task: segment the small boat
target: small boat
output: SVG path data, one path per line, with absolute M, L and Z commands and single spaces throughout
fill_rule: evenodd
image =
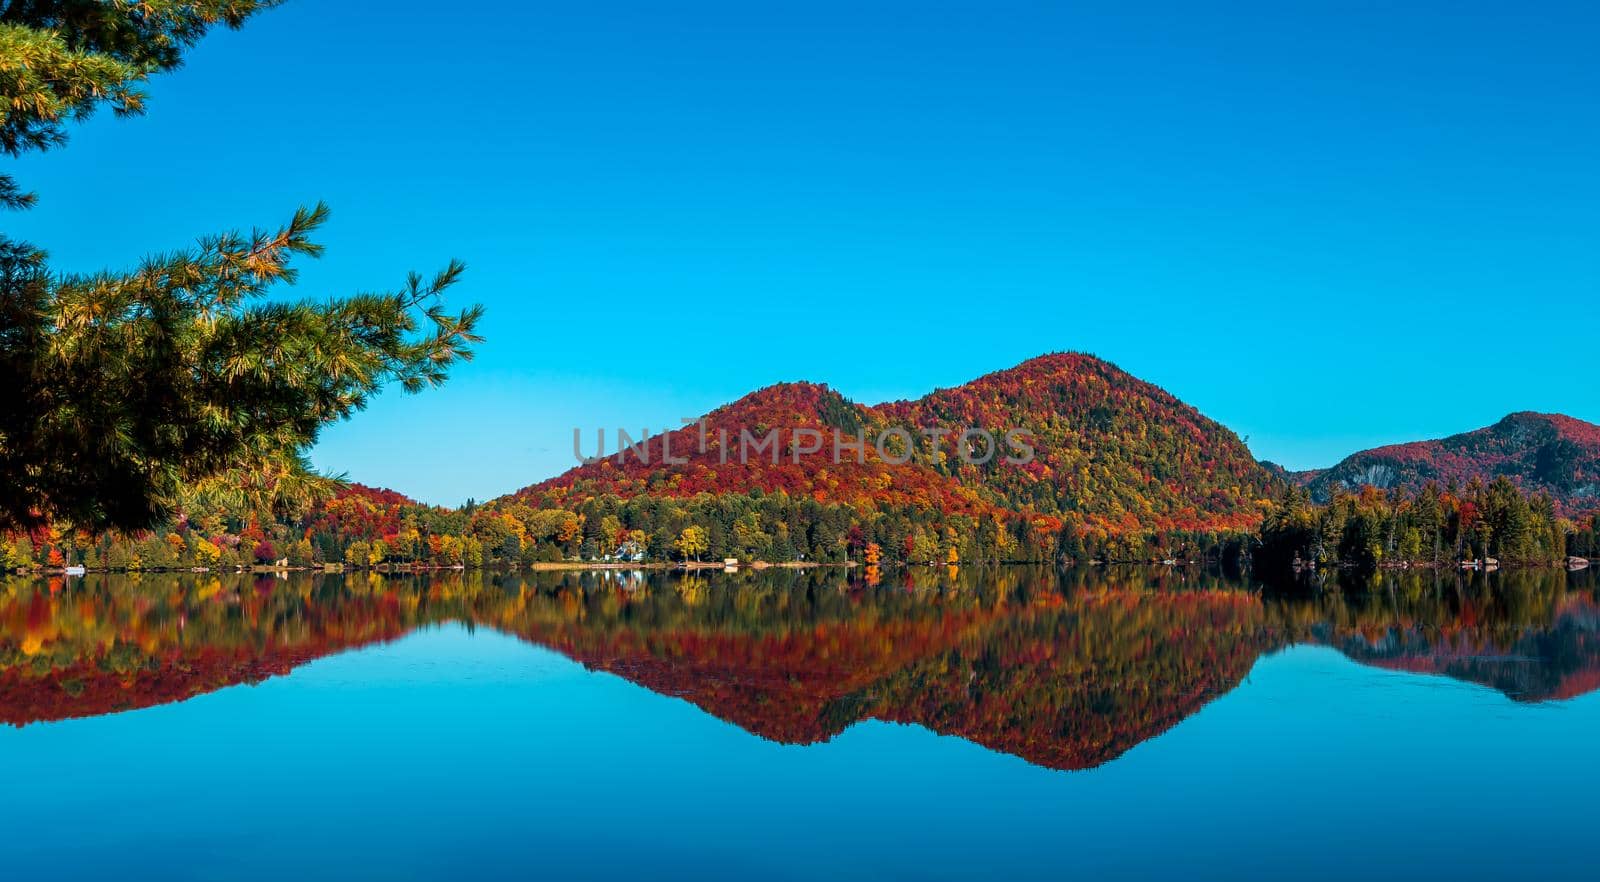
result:
M 79 565 L 75 566 L 68 566 L 64 568 L 63 573 L 68 576 L 82 576 L 86 574 L 86 567 Z

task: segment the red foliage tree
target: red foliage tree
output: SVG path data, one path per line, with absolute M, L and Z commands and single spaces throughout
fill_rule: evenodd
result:
M 268 563 L 278 559 L 278 555 L 274 547 L 269 540 L 262 539 L 254 548 L 253 553 L 257 562 L 262 563 Z

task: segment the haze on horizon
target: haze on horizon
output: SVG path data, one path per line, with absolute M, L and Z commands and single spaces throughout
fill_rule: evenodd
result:
M 71 147 L 12 162 L 41 205 L 9 217 L 7 233 L 48 248 L 57 266 L 91 272 L 253 220 L 265 226 L 320 198 L 333 206 L 325 259 L 305 266 L 298 293 L 307 297 L 386 287 L 459 256 L 470 269 L 451 302 L 486 304 L 482 354 L 442 388 L 414 397 L 388 392 L 357 419 L 329 430 L 313 454 L 317 465 L 440 504 L 487 498 L 554 476 L 570 466 L 572 428 L 667 428 L 776 381 L 823 381 L 863 404 L 918 396 L 1057 350 L 1089 351 L 1168 391 L 1248 439 L 1255 455 L 1298 469 L 1327 466 L 1357 449 L 1478 429 L 1514 411 L 1559 412 L 1600 423 L 1592 350 L 1600 119 L 1592 112 L 1600 71 L 1591 61 L 1600 11 L 1575 2 L 1522 10 L 1477 3 L 1376 6 L 1249 4 L 1225 21 L 1184 4 L 972 5 L 818 3 L 779 11 L 732 3 L 563 5 L 485 2 L 471 20 L 441 21 L 435 6 L 292 0 L 238 32 L 208 37 L 183 70 L 152 81 L 148 116 L 124 121 L 103 113 L 75 130 Z M 289 82 L 293 99 L 265 111 L 257 84 Z M 81 205 L 99 206 L 88 237 Z M 166 198 L 139 198 L 154 181 Z

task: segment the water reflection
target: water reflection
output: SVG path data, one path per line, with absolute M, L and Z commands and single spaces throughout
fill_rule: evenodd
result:
M 1550 572 L 1479 574 L 1390 573 L 1356 584 L 1278 591 L 1178 570 L 1043 569 L 890 571 L 876 580 L 843 570 L 685 574 L 567 572 L 524 574 L 454 573 L 428 577 L 336 576 L 101 576 L 62 583 L 14 579 L 0 584 L 0 721 L 16 725 L 132 710 L 274 676 L 324 656 L 400 637 L 419 627 L 453 621 L 495 629 L 694 705 L 762 737 L 789 743 L 817 743 L 866 718 L 916 724 L 1059 770 L 1093 767 L 1164 731 L 1240 683 L 1260 656 L 1296 642 L 1328 645 L 1361 663 L 1461 679 L 1492 687 L 1521 702 L 1565 699 L 1600 687 L 1600 612 L 1593 575 Z

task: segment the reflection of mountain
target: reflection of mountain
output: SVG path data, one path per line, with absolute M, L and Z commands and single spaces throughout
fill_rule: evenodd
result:
M 0 720 L 16 725 L 151 706 L 273 676 L 316 658 L 398 637 L 419 626 L 452 620 L 492 627 L 694 705 L 763 737 L 790 743 L 821 742 L 864 718 L 916 724 L 1056 769 L 1077 769 L 1104 763 L 1176 724 L 1241 681 L 1259 655 L 1291 642 L 1324 643 L 1363 663 L 1484 683 L 1523 701 L 1570 697 L 1600 686 L 1600 605 L 1553 573 L 1490 586 L 1391 575 L 1367 593 L 1281 598 L 1211 585 L 1151 590 L 1142 574 L 1072 573 L 1073 585 L 1033 570 L 1005 570 L 951 578 L 924 570 L 907 576 L 903 589 L 849 584 L 844 574 L 773 572 L 706 579 L 666 577 L 622 587 L 594 574 L 543 574 L 527 579 L 457 573 L 429 581 L 359 579 L 219 580 L 203 577 L 104 580 L 53 593 L 31 582 L 0 583 Z
M 1565 573 L 1529 573 L 1516 580 L 1516 590 L 1462 589 L 1453 576 L 1437 585 L 1431 575 L 1388 576 L 1380 579 L 1383 590 L 1363 595 L 1326 594 L 1316 603 L 1277 604 L 1270 617 L 1295 641 L 1325 644 L 1361 663 L 1398 671 L 1439 675 L 1488 686 L 1519 702 L 1568 699 L 1600 688 L 1600 606 L 1593 593 L 1567 592 Z
M 257 683 L 333 653 L 399 637 L 410 630 L 394 597 L 342 597 L 333 607 L 307 602 L 300 595 L 244 590 L 223 594 L 215 580 L 197 592 L 76 592 L 65 594 L 36 591 L 0 596 L 0 722 L 16 725 L 112 713 L 180 701 L 233 685 Z M 176 587 L 176 580 L 155 580 Z
M 1179 722 L 1215 696 L 1239 684 L 1256 658 L 1261 624 L 1260 600 L 1244 592 L 1199 591 L 1169 594 L 1099 593 L 1069 598 L 1050 593 L 1030 602 L 923 603 L 925 615 L 904 615 L 907 610 L 866 610 L 866 617 L 834 620 L 771 633 L 720 633 L 695 626 L 642 633 L 633 630 L 597 631 L 589 622 L 534 624 L 518 634 L 662 693 L 681 696 L 714 715 L 768 738 L 797 744 L 826 740 L 857 721 L 870 718 L 920 725 L 1054 768 L 1082 768 L 1102 763 Z
M 1549 631 L 1528 635 L 1507 645 L 1477 642 L 1463 635 L 1452 640 L 1430 640 L 1424 632 L 1395 630 L 1376 646 L 1356 636 L 1339 641 L 1336 648 L 1354 660 L 1380 667 L 1415 673 L 1440 674 L 1456 679 L 1489 686 L 1520 702 L 1571 698 L 1600 688 L 1600 669 L 1592 661 L 1600 655 L 1600 630 L 1596 626 L 1596 607 L 1589 603 L 1578 616 L 1561 616 Z M 1567 658 L 1582 658 L 1586 663 L 1576 670 L 1562 671 L 1559 662 Z
M 942 657 L 929 658 L 892 679 L 882 693 L 863 703 L 861 715 L 921 725 L 1053 768 L 1074 769 L 1099 765 L 1173 726 L 1242 681 L 1257 657 L 1262 605 L 1252 594 L 1220 591 L 1146 595 L 1116 594 L 1091 596 L 1044 615 L 1001 621 L 985 643 L 962 646 Z

